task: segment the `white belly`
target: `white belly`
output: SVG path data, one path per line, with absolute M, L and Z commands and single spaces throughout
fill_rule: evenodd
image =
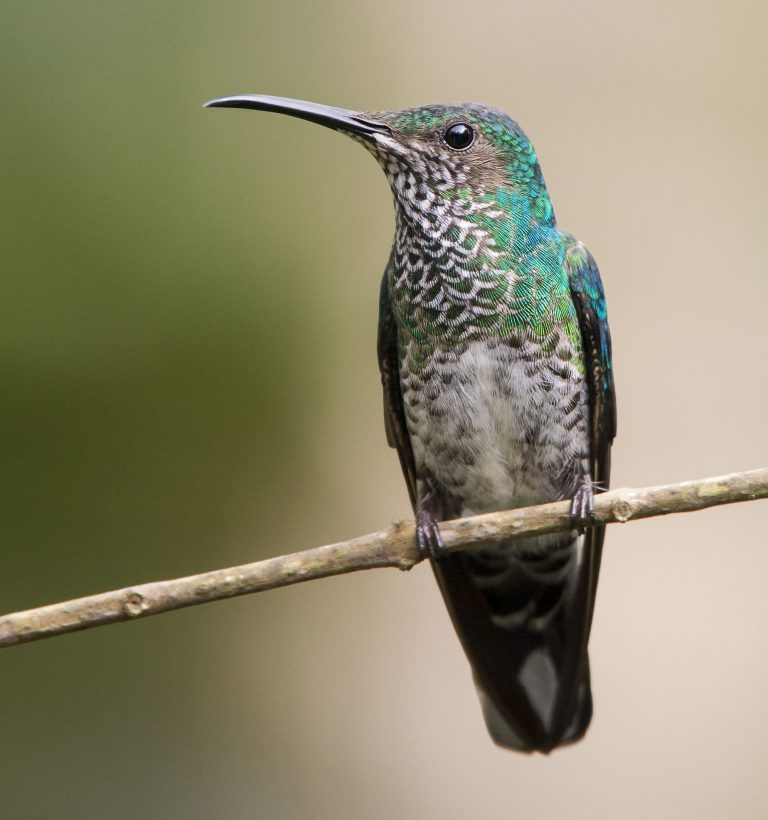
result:
M 515 346 L 496 339 L 469 343 L 458 350 L 437 350 L 420 373 L 409 372 L 409 355 L 404 358 L 402 383 L 407 418 L 418 471 L 429 475 L 455 503 L 457 514 L 464 515 L 540 503 L 568 495 L 574 474 L 587 449 L 586 396 L 582 375 L 573 367 L 527 342 Z

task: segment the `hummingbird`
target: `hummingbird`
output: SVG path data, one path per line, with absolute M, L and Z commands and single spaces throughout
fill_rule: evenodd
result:
M 213 99 L 205 105 L 279 112 L 335 129 L 362 144 L 378 161 L 388 179 L 395 205 L 395 236 L 380 288 L 378 346 L 387 441 L 397 451 L 415 516 L 418 548 L 429 561 L 470 665 L 489 734 L 498 745 L 519 751 L 544 753 L 581 739 L 591 722 L 592 701 L 587 650 L 605 528 L 594 523 L 593 495 L 608 488 L 611 445 L 617 429 L 610 337 L 603 286 L 595 260 L 582 243 L 558 227 L 534 147 L 519 125 L 503 112 L 481 104 L 432 105 L 396 111 L 360 112 L 269 95 L 241 95 Z M 520 538 L 463 552 L 447 553 L 438 526 L 449 519 L 561 500 L 570 499 L 572 528 L 565 532 Z

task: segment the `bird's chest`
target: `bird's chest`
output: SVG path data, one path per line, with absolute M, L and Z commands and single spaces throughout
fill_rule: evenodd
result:
M 575 463 L 586 448 L 586 397 L 582 374 L 573 361 L 578 351 L 570 350 L 566 338 L 550 339 L 548 344 L 531 341 L 522 333 L 426 350 L 412 341 L 402 347 L 401 382 L 408 427 L 418 468 L 437 482 L 455 505 L 454 514 L 469 514 L 551 500 L 568 491 Z

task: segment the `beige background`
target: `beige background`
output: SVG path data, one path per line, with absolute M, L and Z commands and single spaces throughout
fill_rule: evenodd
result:
M 766 248 L 768 11 L 764 2 L 405 2 L 41 2 L 0 3 L 0 237 L 3 275 L 2 366 L 2 610 L 9 611 L 123 585 L 236 563 L 361 534 L 409 512 L 396 458 L 384 444 L 374 346 L 377 291 L 393 228 L 389 192 L 377 165 L 358 146 L 329 131 L 275 115 L 200 109 L 208 97 L 240 92 L 270 92 L 365 110 L 469 99 L 495 104 L 519 119 L 537 145 L 560 223 L 588 243 L 603 269 L 614 337 L 620 417 L 613 486 L 661 483 L 765 465 L 766 458 Z M 592 643 L 596 715 L 586 741 L 549 757 L 523 757 L 496 749 L 486 736 L 466 664 L 426 566 L 406 575 L 383 571 L 331 580 L 8 650 L 0 658 L 0 815 L 10 818 L 487 818 L 755 818 L 768 816 L 768 638 L 768 505 L 757 503 L 610 529 Z

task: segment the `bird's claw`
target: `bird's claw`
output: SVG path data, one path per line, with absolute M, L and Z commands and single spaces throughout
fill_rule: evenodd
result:
M 416 523 L 417 545 L 419 551 L 423 558 L 429 558 L 435 560 L 440 560 L 446 557 L 449 553 L 443 543 L 438 525 L 432 513 L 423 509 L 417 514 Z
M 582 478 L 578 483 L 572 499 L 570 515 L 573 526 L 579 534 L 583 534 L 586 528 L 594 523 L 594 495 L 592 485 L 588 479 Z

